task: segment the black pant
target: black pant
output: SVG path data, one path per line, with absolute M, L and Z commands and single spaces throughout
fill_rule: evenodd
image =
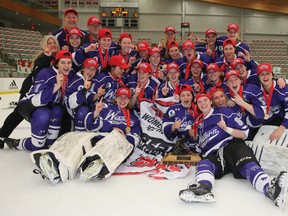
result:
M 5 120 L 0 130 L 0 137 L 9 137 L 14 130 L 23 120 L 24 119 L 19 112 L 18 104 L 11 114 L 9 114 L 9 115 Z M 23 83 L 20 90 L 20 96 L 19 100 L 23 98 L 32 86 L 32 76 L 28 76 L 23 82 Z

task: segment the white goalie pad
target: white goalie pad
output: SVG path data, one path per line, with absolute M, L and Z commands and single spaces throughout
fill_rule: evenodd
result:
M 86 181 L 92 179 L 96 179 L 100 180 L 108 177 L 112 175 L 118 166 L 127 158 L 134 148 L 132 144 L 128 142 L 126 138 L 122 134 L 116 130 L 113 130 L 112 132 L 96 143 L 96 145 L 88 152 L 84 155 L 79 165 L 80 173 L 80 179 Z M 100 167 L 100 163 L 104 163 Z
M 52 146 L 48 149 L 44 150 L 40 150 L 32 152 L 30 156 L 32 160 L 40 169 L 47 178 L 49 178 L 52 183 L 53 177 L 49 177 L 49 172 L 44 172 L 43 167 L 44 166 L 40 167 L 42 161 L 44 155 L 48 156 L 50 160 L 52 160 L 54 164 L 53 170 L 57 170 L 62 182 L 64 182 L 68 179 L 73 179 L 77 172 L 78 165 L 80 161 L 84 154 L 92 148 L 91 139 L 99 135 L 93 132 L 94 133 L 84 132 L 70 132 L 64 134 L 56 140 Z M 46 164 L 46 168 L 51 166 L 51 162 L 48 163 L 50 164 Z
M 281 171 L 288 171 L 288 130 L 285 130 L 279 140 L 275 141 L 269 140 L 269 136 L 274 130 L 278 128 L 278 126 L 266 125 L 260 127 L 258 132 L 252 141 L 246 141 L 246 144 L 251 147 L 254 152 L 256 158 L 265 172 L 270 175 L 277 175 Z

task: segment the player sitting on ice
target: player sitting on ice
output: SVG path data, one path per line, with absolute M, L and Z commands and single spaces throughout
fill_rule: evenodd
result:
M 215 202 L 214 196 L 211 191 L 214 185 L 215 179 L 219 179 L 227 173 L 232 172 L 235 178 L 244 178 L 248 179 L 256 190 L 263 193 L 273 201 L 275 205 L 281 208 L 285 207 L 285 201 L 287 192 L 288 178 L 287 172 L 283 171 L 274 179 L 270 182 L 269 177 L 259 165 L 253 153 L 252 149 L 247 146 L 243 140 L 248 136 L 248 127 L 228 108 L 212 108 L 211 96 L 206 93 L 199 93 L 196 98 L 198 107 L 202 113 L 195 121 L 195 128 L 198 139 L 198 146 L 202 153 L 202 160 L 196 165 L 196 183 L 189 184 L 187 189 L 181 190 L 179 194 L 180 199 L 186 202 Z

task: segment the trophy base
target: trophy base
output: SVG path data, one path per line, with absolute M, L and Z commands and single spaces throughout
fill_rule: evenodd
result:
M 169 153 L 162 159 L 162 163 L 165 164 L 169 164 L 167 165 L 174 164 L 182 164 L 197 165 L 195 164 L 201 160 L 201 159 L 200 155 L 196 153 L 185 154 L 183 155 L 178 155 L 174 153 Z

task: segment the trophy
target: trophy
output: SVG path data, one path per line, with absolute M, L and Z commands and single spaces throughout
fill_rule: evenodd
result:
M 162 160 L 162 163 L 170 165 L 171 164 L 182 164 L 197 165 L 195 164 L 201 160 L 201 159 L 200 155 L 197 153 L 191 153 L 190 149 L 185 145 L 185 138 L 184 136 L 179 139 L 178 139 L 176 143 L 174 152 L 171 152 L 166 155 Z

